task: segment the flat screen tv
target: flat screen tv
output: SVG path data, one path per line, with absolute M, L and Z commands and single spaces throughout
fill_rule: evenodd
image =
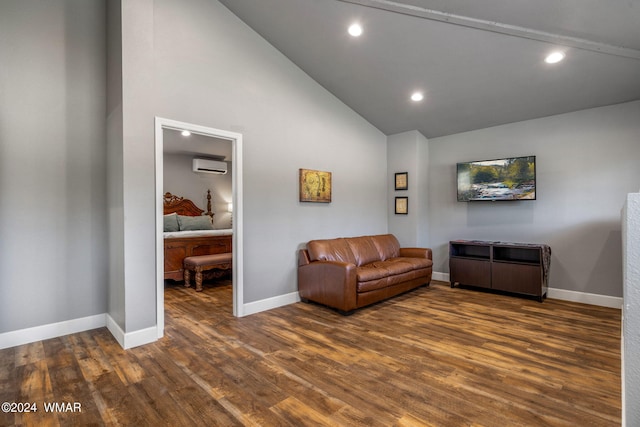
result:
M 536 156 L 526 156 L 498 159 L 457 163 L 457 200 L 461 202 L 478 201 L 497 201 L 536 200 Z

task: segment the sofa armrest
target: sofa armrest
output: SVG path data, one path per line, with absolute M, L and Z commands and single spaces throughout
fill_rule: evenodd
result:
M 298 263 L 298 267 L 301 267 L 310 264 L 310 259 L 309 254 L 307 249 L 300 249 L 299 252 Z
M 298 288 L 301 299 L 314 301 L 347 312 L 356 309 L 356 264 L 333 261 L 314 261 L 309 264 L 298 266 Z
M 400 248 L 399 254 L 401 257 L 422 258 L 426 258 L 432 260 L 432 250 L 429 248 Z

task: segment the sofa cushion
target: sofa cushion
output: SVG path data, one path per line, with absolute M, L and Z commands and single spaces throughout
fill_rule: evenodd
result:
M 356 264 L 356 259 L 346 239 L 342 238 L 336 238 L 338 239 L 315 240 L 308 242 L 307 247 L 311 261 L 336 261 Z
M 346 239 L 355 257 L 357 266 L 362 266 L 380 260 L 380 255 L 378 249 L 371 236 L 364 236 L 360 237 L 355 237 Z
M 397 285 L 413 279 L 420 276 L 416 276 L 415 271 L 411 271 L 395 275 L 390 275 L 388 278 L 387 285 L 390 286 Z
M 412 265 L 412 269 L 416 269 L 427 268 L 432 267 L 433 263 L 432 260 L 425 258 L 418 258 L 401 257 L 397 258 L 392 258 L 386 261 L 389 262 L 398 262 Z
M 357 286 L 357 292 L 366 292 L 387 287 L 413 278 L 412 273 L 415 268 L 409 263 L 405 263 L 398 260 L 394 261 L 379 261 L 356 268 Z
M 356 278 L 357 282 L 365 282 L 369 281 L 383 278 L 388 277 L 389 273 L 388 269 L 381 267 L 376 267 L 370 264 L 356 268 Z
M 372 239 L 376 247 L 377 247 L 380 258 L 379 259 L 383 261 L 387 259 L 397 257 L 399 256 L 400 246 L 399 242 L 395 236 L 391 234 L 381 235 L 371 236 Z
M 358 281 L 356 287 L 356 292 L 360 293 L 383 289 L 389 286 L 387 277 L 377 279 L 363 282 Z
M 372 263 L 373 266 L 379 268 L 383 268 L 388 271 L 388 275 L 395 275 L 404 273 L 415 269 L 414 264 L 402 262 L 402 260 L 398 258 L 389 260 L 376 262 Z

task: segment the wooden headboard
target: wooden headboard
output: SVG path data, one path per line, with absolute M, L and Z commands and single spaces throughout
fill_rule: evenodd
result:
M 211 210 L 211 195 L 210 190 L 207 190 L 207 212 L 197 207 L 191 200 L 176 196 L 167 191 L 164 195 L 164 203 L 163 210 L 164 215 L 175 213 L 179 215 L 192 216 L 208 215 L 213 219 L 214 214 Z

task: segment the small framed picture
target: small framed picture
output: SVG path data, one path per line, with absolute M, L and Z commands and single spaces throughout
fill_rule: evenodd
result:
M 395 190 L 407 190 L 408 188 L 408 172 L 401 172 L 399 173 L 395 173 Z
M 395 214 L 408 214 L 408 197 L 395 197 Z
M 331 201 L 332 187 L 332 176 L 331 172 L 303 169 L 299 169 L 299 202 L 311 202 L 330 203 Z

